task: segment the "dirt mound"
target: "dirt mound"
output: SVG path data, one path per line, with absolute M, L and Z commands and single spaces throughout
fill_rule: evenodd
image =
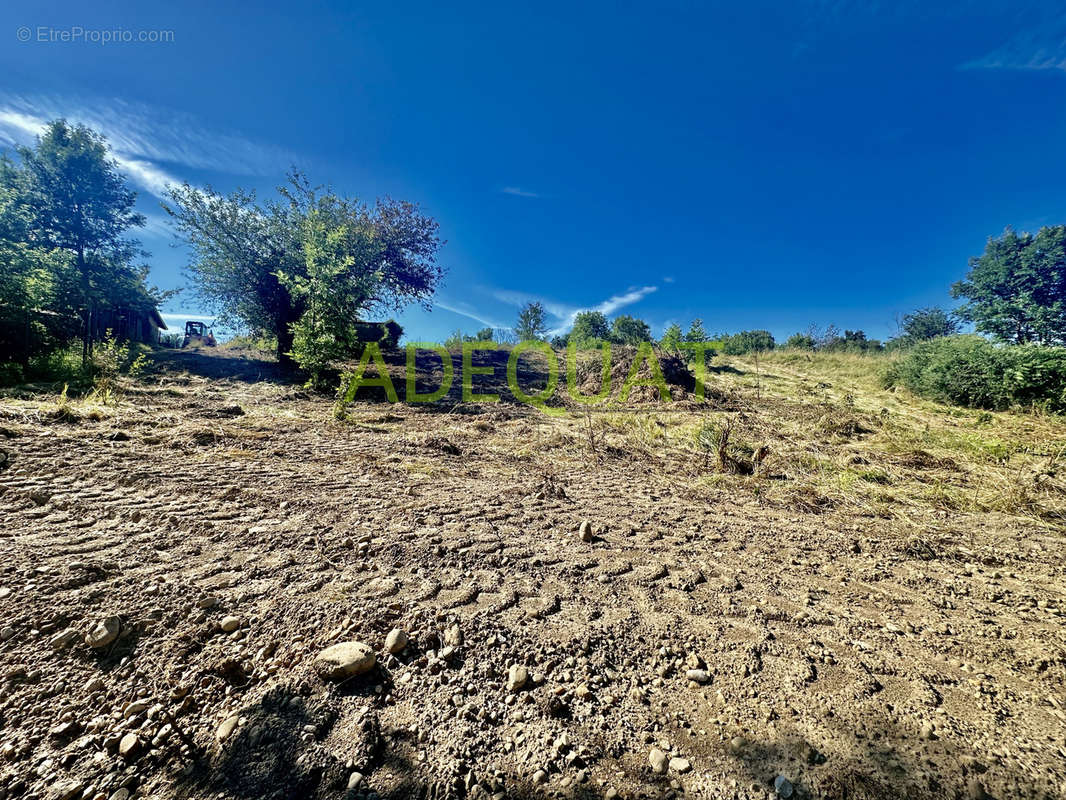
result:
M 669 402 L 690 399 L 696 388 L 695 375 L 686 362 L 677 355 L 656 351 L 655 356 L 667 395 L 663 397 L 654 368 L 647 358 L 640 355 L 637 347 L 611 347 L 611 358 L 605 382 L 602 351 L 579 354 L 576 369 L 579 392 L 588 397 L 603 396 L 604 401 L 622 402 L 640 404 Z M 638 371 L 629 378 L 635 365 Z M 628 380 L 631 384 L 627 393 L 626 386 Z

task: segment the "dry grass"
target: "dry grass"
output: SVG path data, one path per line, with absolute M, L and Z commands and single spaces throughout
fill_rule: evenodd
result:
M 1042 526 L 1062 527 L 1066 522 L 1066 420 L 1057 416 L 975 411 L 934 404 L 901 391 L 882 390 L 879 377 L 890 357 L 786 352 L 763 354 L 756 379 L 754 360 L 742 357 L 717 358 L 709 381 L 722 393 L 737 398 L 739 410 L 696 410 L 668 405 L 605 408 L 591 414 L 591 433 L 585 412 L 573 411 L 562 417 L 540 416 L 495 427 L 495 433 L 480 432 L 479 447 L 521 454 L 546 469 L 565 462 L 572 464 L 594 458 L 614 461 L 619 469 L 635 470 L 708 502 L 745 499 L 806 513 L 842 513 L 896 520 L 915 532 L 958 522 L 960 517 L 992 513 Z M 718 450 L 725 430 L 728 434 L 726 449 Z

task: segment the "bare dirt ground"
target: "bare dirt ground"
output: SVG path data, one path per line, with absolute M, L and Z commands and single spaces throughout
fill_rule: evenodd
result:
M 157 371 L 109 404 L 66 403 L 52 395 L 13 392 L 0 403 L 0 798 L 338 797 L 1066 798 L 1066 574 L 1053 445 L 1066 439 L 1061 421 L 968 412 L 962 418 L 843 379 L 834 384 L 791 364 L 734 364 L 715 375 L 740 406 L 624 409 L 613 414 L 551 416 L 526 406 L 442 404 L 424 408 L 357 401 L 339 422 L 328 399 L 276 381 L 271 364 L 230 354 L 164 353 Z M 721 475 L 698 451 L 698 426 L 727 414 L 751 441 L 771 442 L 764 475 Z M 324 648 L 345 640 L 367 643 L 377 655 L 373 670 L 341 681 L 320 678 L 314 660 Z M 967 456 L 934 450 L 964 428 Z M 391 629 L 407 632 L 409 644 L 393 656 L 384 650 Z M 1021 502 L 1017 476 L 1047 462 Z

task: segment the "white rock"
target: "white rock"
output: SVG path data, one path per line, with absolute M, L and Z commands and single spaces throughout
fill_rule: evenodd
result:
M 408 636 L 406 632 L 398 628 L 395 628 L 390 631 L 385 640 L 385 648 L 388 653 L 395 654 L 401 652 L 406 646 L 408 642 Z
M 687 772 L 691 769 L 691 764 L 687 759 L 677 757 L 669 759 L 669 769 L 679 774 L 683 774 Z
M 653 772 L 657 774 L 664 774 L 667 770 L 668 762 L 666 754 L 661 750 L 657 748 L 652 748 L 648 757 L 649 763 Z
M 220 624 L 222 631 L 228 633 L 235 631 L 240 627 L 241 621 L 238 617 L 230 615 L 223 618 Z
M 329 680 L 340 680 L 367 672 L 375 666 L 376 658 L 372 649 L 366 644 L 352 641 L 335 644 L 319 653 L 315 660 L 315 669 L 322 678 Z
M 116 616 L 112 616 L 100 621 L 86 634 L 85 641 L 91 647 L 98 649 L 106 647 L 113 643 L 117 638 L 121 629 L 121 619 Z
M 216 737 L 219 742 L 223 741 L 230 736 L 236 727 L 239 721 L 239 717 L 234 715 L 225 719 L 218 727 L 216 731 Z
M 508 668 L 507 681 L 507 689 L 512 692 L 518 692 L 527 682 L 529 677 L 527 668 L 521 665 L 514 664 Z

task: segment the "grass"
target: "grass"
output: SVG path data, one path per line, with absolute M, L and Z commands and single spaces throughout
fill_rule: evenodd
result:
M 894 355 L 779 351 L 760 355 L 758 377 L 752 356 L 716 357 L 709 381 L 740 398 L 741 411 L 674 409 L 668 405 L 603 410 L 589 415 L 574 413 L 533 426 L 520 449 L 544 469 L 568 464 L 576 469 L 591 457 L 616 460 L 620 467 L 643 469 L 655 478 L 708 501 L 744 497 L 769 505 L 809 513 L 839 512 L 896 520 L 917 531 L 946 524 L 938 515 L 960 516 L 993 513 L 1041 526 L 1062 527 L 1066 520 L 1066 418 L 1057 415 L 960 409 L 917 398 L 906 391 L 882 389 L 881 376 Z M 730 427 L 729 456 L 748 465 L 761 446 L 770 451 L 754 475 L 723 471 L 716 449 L 723 429 Z M 480 446 L 508 448 L 505 426 Z

